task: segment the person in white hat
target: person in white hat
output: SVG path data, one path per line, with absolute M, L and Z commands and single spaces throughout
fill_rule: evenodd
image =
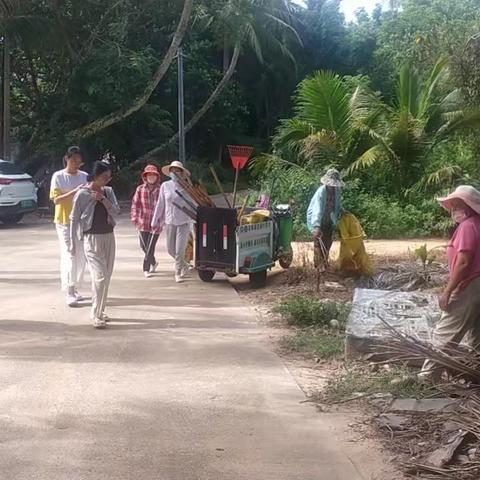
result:
M 161 228 L 165 227 L 166 232 L 167 250 L 169 254 L 175 261 L 175 281 L 180 284 L 188 275 L 190 266 L 185 259 L 185 254 L 189 236 L 194 222 L 179 206 L 187 206 L 181 195 L 177 192 L 183 193 L 184 191 L 179 182 L 179 177 L 189 181 L 190 173 L 180 161 L 174 161 L 169 165 L 162 168 L 162 173 L 172 179 L 161 185 L 159 196 L 152 219 L 152 228 Z
M 480 199 L 480 192 L 471 186 L 460 186 L 447 197 L 437 199 L 442 207 L 449 212 L 454 222 L 458 225 L 447 247 L 447 253 L 449 272 L 449 280 L 439 299 L 439 304 L 442 311 L 442 315 L 434 330 L 434 342 L 440 347 L 456 347 L 464 338 L 468 338 L 468 342 L 473 349 L 477 350 L 480 345 Z M 441 370 L 432 360 L 426 360 L 420 374 L 421 379 L 430 378 L 437 381 L 441 375 Z
M 318 189 L 312 198 L 307 211 L 307 226 L 312 233 L 314 239 L 315 261 L 316 268 L 322 263 L 327 266 L 329 254 L 333 241 L 333 236 L 334 230 L 341 216 L 341 189 L 344 185 L 338 170 L 331 168 L 326 173 L 320 180 L 322 184 Z

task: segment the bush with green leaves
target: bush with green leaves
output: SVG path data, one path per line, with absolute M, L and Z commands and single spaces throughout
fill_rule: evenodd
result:
M 275 312 L 279 313 L 289 324 L 303 327 L 314 326 L 328 326 L 331 320 L 338 320 L 340 328 L 344 328 L 351 309 L 351 305 L 347 303 L 328 300 L 315 300 L 310 297 L 312 296 L 296 295 L 285 299 L 276 307 Z

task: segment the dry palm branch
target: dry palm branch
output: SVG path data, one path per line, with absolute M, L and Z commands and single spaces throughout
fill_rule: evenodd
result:
M 449 345 L 441 348 L 429 343 L 420 340 L 412 336 L 400 332 L 383 319 L 379 318 L 391 334 L 388 343 L 384 342 L 378 343 L 377 347 L 382 353 L 387 354 L 395 361 L 404 362 L 422 361 L 428 359 L 436 363 L 441 369 L 445 369 L 455 376 L 465 378 L 472 382 L 476 385 L 480 385 L 480 356 L 479 352 L 469 350 L 462 346 Z

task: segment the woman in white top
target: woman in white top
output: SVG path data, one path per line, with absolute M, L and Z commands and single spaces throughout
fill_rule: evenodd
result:
M 189 181 L 190 173 L 180 161 L 175 161 L 161 170 L 163 174 L 170 177 L 170 181 L 164 182 L 161 186 L 159 196 L 154 213 L 152 221 L 152 228 L 161 228 L 165 226 L 166 233 L 167 249 L 168 253 L 175 261 L 175 279 L 177 283 L 181 283 L 188 274 L 189 270 L 189 266 L 185 259 L 185 253 L 188 240 L 192 228 L 193 220 L 177 206 L 187 206 L 182 198 L 177 192 L 183 193 L 183 189 L 178 181 L 179 176 L 180 177 Z

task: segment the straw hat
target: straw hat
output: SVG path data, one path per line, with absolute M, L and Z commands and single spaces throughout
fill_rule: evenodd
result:
M 452 200 L 457 199 L 461 200 L 474 211 L 478 214 L 480 214 L 480 192 L 472 186 L 464 185 L 457 187 L 455 191 L 446 197 L 436 198 L 442 207 L 449 211 L 451 210 L 451 204 Z
M 160 177 L 160 173 L 155 165 L 147 165 L 142 173 L 142 177 L 144 180 L 146 176 L 149 175 L 156 175 L 159 179 Z
M 321 183 L 326 186 L 335 187 L 344 187 L 344 183 L 341 178 L 340 174 L 338 170 L 334 168 L 330 168 L 321 179 Z
M 180 161 L 173 161 L 170 165 L 164 166 L 162 169 L 162 173 L 167 176 L 169 176 L 172 168 L 178 168 L 182 170 L 187 176 L 190 176 L 190 171 L 186 169 Z

